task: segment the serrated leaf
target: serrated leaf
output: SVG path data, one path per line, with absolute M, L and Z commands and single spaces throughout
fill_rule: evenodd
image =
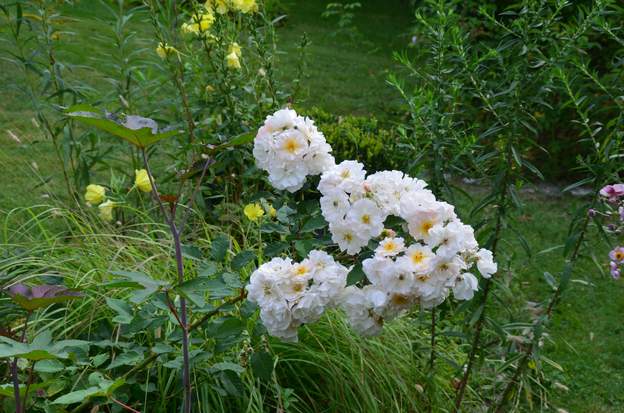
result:
M 249 250 L 245 250 L 238 253 L 232 260 L 231 265 L 234 270 L 239 270 L 252 261 L 253 261 L 256 255 L 253 251 Z
M 319 229 L 324 228 L 327 226 L 327 222 L 325 220 L 322 216 L 315 216 L 310 219 L 304 224 L 302 230 L 301 228 L 301 232 L 310 232 Z
M 206 261 L 201 264 L 201 265 L 198 271 L 198 276 L 201 277 L 210 277 L 214 275 L 218 272 L 218 264 L 212 261 Z
M 132 311 L 132 307 L 126 302 L 122 300 L 106 297 L 106 302 L 109 308 L 115 311 L 117 314 L 111 321 L 121 324 L 130 324 L 133 318 Z

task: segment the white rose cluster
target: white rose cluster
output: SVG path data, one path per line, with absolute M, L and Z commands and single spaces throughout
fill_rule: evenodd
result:
M 309 253 L 308 257 L 299 263 L 295 263 L 289 258 L 274 258 L 269 262 L 262 265 L 252 274 L 249 283 L 246 288 L 248 292 L 248 299 L 260 306 L 260 316 L 269 333 L 286 341 L 297 341 L 297 331 L 300 324 L 316 322 L 327 308 L 336 307 L 346 284 L 346 280 L 349 270 L 323 251 L 314 250 Z
M 325 255 L 327 262 L 331 259 L 332 268 L 340 268 L 343 281 L 332 284 L 331 306 L 339 306 L 344 310 L 353 328 L 364 336 L 380 333 L 383 323 L 416 305 L 430 309 L 442 303 L 451 293 L 458 300 L 470 300 L 478 289 L 478 280 L 471 270 L 476 266 L 481 276 L 488 278 L 498 270 L 490 251 L 479 248 L 472 228 L 459 220 L 452 205 L 437 200 L 424 181 L 410 177 L 399 171 L 382 171 L 367 176 L 363 164 L 350 160 L 336 164 L 326 161 L 319 184 L 321 212 L 327 222 L 334 242 L 349 255 L 356 255 L 373 240 L 379 240 L 373 256 L 362 261 L 362 268 L 368 282 L 364 287 L 344 286 L 348 270 Z M 257 285 L 265 280 L 263 265 L 254 275 L 249 289 L 252 299 L 260 304 L 262 318 L 272 335 L 291 339 L 296 337 L 296 327 L 320 316 L 322 308 L 313 309 L 306 300 L 302 311 L 306 316 L 293 316 L 296 312 L 288 298 L 280 298 L 280 304 L 262 302 L 264 296 L 256 291 L 268 291 Z M 384 228 L 385 221 L 390 215 L 402 218 L 404 238 Z M 290 172 L 290 164 L 281 164 L 285 169 L 280 174 L 296 177 L 298 165 Z M 265 127 L 270 122 L 279 123 L 272 118 L 285 115 L 279 111 L 273 117 L 266 118 Z M 289 260 L 275 259 L 275 265 L 292 265 Z M 267 281 L 270 286 L 277 286 L 279 282 Z M 315 285 L 315 281 L 306 284 L 310 289 Z M 266 156 L 258 164 L 265 165 Z M 288 271 L 278 270 L 282 275 Z
M 281 109 L 266 118 L 264 124 L 258 131 L 254 141 L 253 153 L 258 167 L 268 172 L 270 183 L 277 189 L 294 192 L 302 187 L 308 175 L 318 175 L 335 164 L 334 157 L 330 154 L 331 148 L 324 136 L 316 127 L 311 119 L 300 116 L 292 109 Z

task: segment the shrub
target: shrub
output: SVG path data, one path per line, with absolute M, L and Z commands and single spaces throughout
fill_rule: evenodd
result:
M 333 147 L 333 154 L 337 161 L 352 159 L 357 159 L 366 164 L 371 171 L 398 169 L 403 169 L 401 154 L 397 151 L 399 143 L 400 132 L 397 128 L 385 127 L 375 116 L 340 116 L 329 113 L 316 107 L 301 112 L 313 119 L 318 127 L 324 134 L 328 143 Z

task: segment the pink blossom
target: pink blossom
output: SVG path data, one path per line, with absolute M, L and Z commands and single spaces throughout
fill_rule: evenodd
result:
M 610 270 L 611 276 L 615 279 L 619 279 L 620 277 L 620 271 L 617 263 L 616 263 L 612 261 L 610 263 Z
M 620 264 L 624 262 L 624 247 L 615 247 L 609 254 L 609 258 L 614 262 L 618 264 Z
M 608 202 L 617 202 L 618 198 L 624 196 L 624 184 L 614 184 L 612 185 L 608 185 L 602 188 L 599 192 L 601 196 L 608 198 Z

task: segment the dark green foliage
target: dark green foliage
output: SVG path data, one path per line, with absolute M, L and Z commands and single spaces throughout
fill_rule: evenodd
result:
M 324 134 L 328 142 L 332 147 L 334 156 L 338 162 L 343 160 L 356 159 L 366 165 L 368 171 L 372 173 L 381 170 L 402 169 L 402 155 L 398 150 L 400 135 L 396 128 L 385 126 L 374 116 L 354 116 L 350 115 L 340 116 L 329 113 L 319 108 L 313 108 L 300 110 L 303 115 L 312 118 L 318 127 Z

